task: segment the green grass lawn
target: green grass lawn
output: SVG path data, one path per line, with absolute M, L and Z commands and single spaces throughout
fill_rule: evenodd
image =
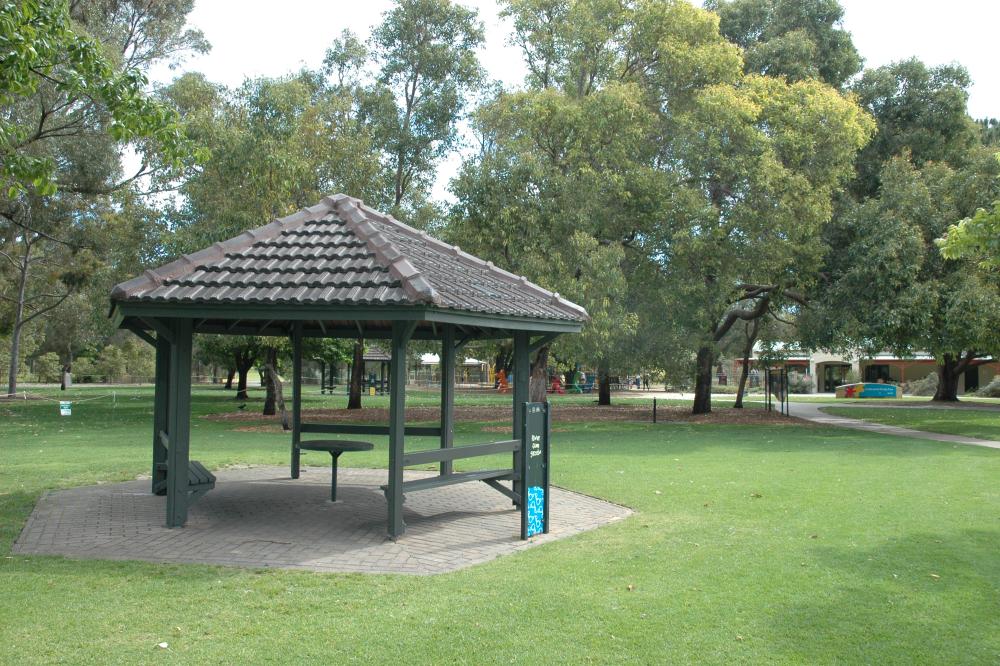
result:
M 831 407 L 822 410 L 834 415 L 925 431 L 967 436 L 1000 441 L 1000 411 L 994 410 L 977 411 L 969 409 L 901 408 L 884 407 L 872 408 Z
M 39 494 L 46 489 L 129 479 L 149 471 L 151 392 L 126 388 L 112 401 L 76 402 L 72 417 L 60 418 L 52 402 L 0 403 L 0 646 L 4 663 L 299 663 L 303 662 L 528 663 L 998 663 L 1000 651 L 1000 451 L 816 427 L 595 423 L 568 424 L 553 435 L 553 483 L 633 507 L 638 513 L 627 521 L 451 574 L 427 577 L 353 575 L 10 556 L 10 548 Z M 193 401 L 192 455 L 212 468 L 234 463 L 287 464 L 287 436 L 268 432 L 232 432 L 232 425 L 199 418 L 206 413 L 235 409 L 227 393 L 199 388 Z M 385 439 L 375 438 L 376 451 L 353 455 L 348 465 L 385 466 Z M 481 423 L 459 423 L 458 443 L 490 440 Z M 409 404 L 434 404 L 434 395 L 413 393 Z M 329 400 L 307 392 L 307 407 L 325 405 Z M 81 398 L 103 393 L 98 388 L 77 391 Z

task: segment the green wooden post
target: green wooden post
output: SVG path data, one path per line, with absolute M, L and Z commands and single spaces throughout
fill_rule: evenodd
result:
M 151 493 L 164 495 L 167 489 L 162 485 L 166 478 L 166 473 L 159 469 L 159 465 L 167 462 L 168 450 L 161 444 L 159 432 L 168 432 L 168 402 L 171 344 L 162 336 L 158 335 L 156 339 L 156 346 L 153 431 L 152 484 Z
M 530 343 L 530 334 L 526 331 L 515 331 L 514 338 L 514 347 L 513 370 L 514 374 L 513 391 L 513 439 L 520 439 L 523 435 L 523 404 L 529 401 L 530 369 L 529 347 Z M 517 471 L 519 467 L 519 454 L 514 452 L 512 467 Z M 520 495 L 521 482 L 516 479 L 513 483 L 513 489 L 516 495 Z
M 294 322 L 292 330 L 292 349 L 293 353 L 292 366 L 293 381 L 292 390 L 292 428 L 291 451 L 291 479 L 298 479 L 300 475 L 300 451 L 299 446 L 301 439 L 302 349 L 302 322 Z
M 389 473 L 387 494 L 388 506 L 388 534 L 393 540 L 405 533 L 405 524 L 403 520 L 403 491 L 402 493 L 405 420 L 406 350 L 408 341 L 415 326 L 413 322 L 393 322 L 392 329 L 390 372 L 389 456 Z
M 445 325 L 443 329 L 441 363 L 441 427 L 440 444 L 441 448 L 449 448 L 453 447 L 454 429 L 455 370 L 456 349 L 455 344 L 455 329 L 453 325 Z M 449 460 L 440 462 L 439 474 L 443 475 L 453 473 L 453 462 Z
M 169 437 L 167 484 L 167 504 L 166 527 L 182 527 L 187 520 L 188 506 L 188 469 L 189 459 L 192 323 L 191 319 L 180 319 L 172 323 L 174 339 L 170 351 L 170 359 L 167 430 Z

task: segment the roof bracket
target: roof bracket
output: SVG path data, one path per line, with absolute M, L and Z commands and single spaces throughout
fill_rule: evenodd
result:
M 529 344 L 529 353 L 535 353 L 542 347 L 551 342 L 561 334 L 558 333 L 551 333 L 542 336 Z
M 141 339 L 154 347 L 156 346 L 156 338 L 148 333 L 139 326 L 135 325 L 128 325 L 127 328 L 133 333 Z
M 154 318 L 144 318 L 139 320 L 141 321 L 155 331 L 159 337 L 162 337 L 172 344 L 174 341 L 174 337 L 173 333 L 168 326 L 158 319 Z

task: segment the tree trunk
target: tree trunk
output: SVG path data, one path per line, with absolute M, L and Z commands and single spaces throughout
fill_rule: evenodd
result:
M 12 397 L 16 394 L 17 386 L 17 377 L 19 366 L 20 341 L 24 323 L 24 309 L 26 289 L 28 275 L 30 244 L 26 251 L 26 255 L 22 261 L 19 274 L 18 296 L 15 306 L 15 316 L 11 339 L 11 353 L 8 370 L 8 397 Z
M 269 348 L 265 353 L 265 361 L 263 365 L 266 391 L 266 397 L 263 411 L 263 415 L 273 415 L 280 412 L 282 426 L 284 430 L 289 430 L 289 423 L 283 395 L 283 389 L 281 380 L 278 374 L 277 349 Z
M 711 413 L 711 395 L 713 366 L 715 359 L 715 354 L 713 348 L 706 345 L 698 349 L 696 360 L 696 376 L 695 393 L 692 414 L 706 414 Z
M 957 395 L 959 378 L 967 365 L 956 361 L 952 355 L 946 354 L 944 357 L 944 363 L 937 365 L 938 380 L 938 385 L 934 395 L 931 401 L 938 402 L 958 402 L 958 396 Z
M 598 380 L 599 384 L 598 405 L 605 406 L 610 406 L 611 402 L 610 379 L 609 375 L 610 371 L 610 365 L 607 359 L 600 359 L 598 366 Z
M 234 362 L 238 376 L 237 392 L 235 396 L 235 400 L 242 401 L 248 400 L 247 386 L 248 382 L 248 373 L 252 368 L 255 360 L 255 355 L 246 351 L 240 352 L 234 352 Z
M 353 362 L 351 368 L 349 398 L 347 409 L 362 409 L 362 404 L 361 396 L 362 392 L 362 383 L 364 372 L 364 345 L 363 340 L 359 339 L 355 344 L 353 358 Z
M 539 349 L 534 361 L 531 365 L 531 375 L 529 383 L 529 401 L 534 402 L 547 402 L 548 358 L 549 347 L 546 345 Z
M 743 408 L 743 400 L 748 379 L 750 367 L 749 368 L 750 360 L 760 325 L 760 319 L 754 319 L 751 330 L 745 327 L 746 337 L 746 343 L 743 350 L 742 366 L 737 395 L 734 408 Z
M 227 377 L 225 385 L 225 390 L 231 390 L 233 387 L 233 382 L 236 372 L 236 367 L 231 367 L 227 369 Z

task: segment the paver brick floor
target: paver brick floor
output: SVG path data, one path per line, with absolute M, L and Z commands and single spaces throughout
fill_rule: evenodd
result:
M 551 533 L 520 541 L 520 516 L 506 497 L 482 483 L 468 483 L 407 494 L 404 511 L 407 533 L 395 543 L 386 538 L 386 502 L 379 486 L 387 481 L 386 470 L 341 468 L 338 478 L 338 503 L 329 502 L 330 469 L 315 467 L 303 468 L 302 478 L 293 482 L 284 467 L 254 467 L 219 470 L 216 487 L 192 505 L 185 529 L 165 529 L 165 497 L 150 495 L 148 479 L 49 492 L 39 500 L 12 551 L 19 554 L 63 555 L 74 558 L 129 560 L 305 569 L 329 572 L 353 572 L 431 574 L 455 570 L 623 519 L 632 513 L 627 508 L 555 487 L 551 489 Z M 406 479 L 422 477 L 431 473 L 406 471 Z

